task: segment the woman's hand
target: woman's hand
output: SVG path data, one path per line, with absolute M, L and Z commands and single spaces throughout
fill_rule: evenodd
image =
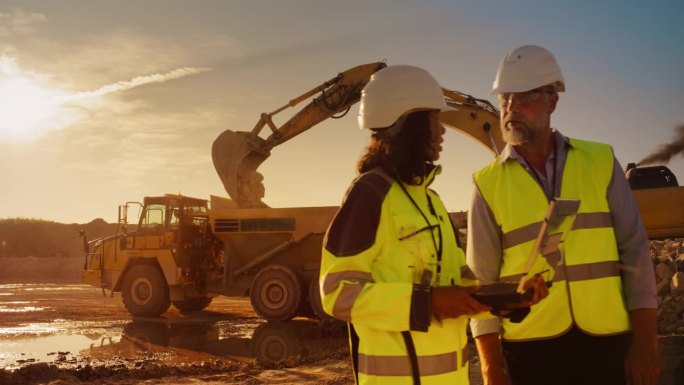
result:
M 455 285 L 451 286 L 433 287 L 431 293 L 432 311 L 443 318 L 456 318 L 465 315 L 471 315 L 483 312 L 489 312 L 492 308 L 477 301 L 472 295 L 479 290 L 479 286 L 471 286 L 467 287 Z

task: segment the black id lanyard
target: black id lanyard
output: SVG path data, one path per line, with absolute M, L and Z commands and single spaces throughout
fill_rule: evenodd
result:
M 443 240 L 440 222 L 433 207 L 431 199 L 426 190 L 426 195 L 431 214 L 435 216 L 437 220 L 437 225 L 431 225 L 427 217 L 423 212 L 415 201 L 411 196 L 401 181 L 397 177 L 395 179 L 411 202 L 421 215 L 425 221 L 427 226 L 411 233 L 400 238 L 402 240 L 412 237 L 423 231 L 429 230 L 434 247 L 437 254 L 437 279 L 439 282 L 439 276 L 441 272 L 441 263 L 443 244 Z M 435 239 L 434 232 L 432 231 L 435 226 L 437 227 L 439 238 L 439 243 Z

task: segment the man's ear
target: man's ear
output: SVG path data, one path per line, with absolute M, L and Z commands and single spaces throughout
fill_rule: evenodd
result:
M 559 97 L 558 93 L 553 93 L 549 99 L 549 103 L 548 112 L 550 114 L 554 112 L 556 108 Z

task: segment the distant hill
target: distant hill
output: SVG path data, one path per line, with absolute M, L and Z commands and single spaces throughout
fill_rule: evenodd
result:
M 101 219 L 96 219 L 86 224 L 65 224 L 41 220 L 16 218 L 14 219 L 0 219 L 0 277 L 0 283 L 31 282 L 51 282 L 80 281 L 81 270 L 84 260 L 83 239 L 79 237 L 79 231 L 85 230 L 89 240 L 115 234 L 117 223 L 111 224 Z

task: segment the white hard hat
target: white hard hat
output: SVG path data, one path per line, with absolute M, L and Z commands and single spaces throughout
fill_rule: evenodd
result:
M 553 55 L 547 50 L 541 47 L 533 45 L 525 45 L 517 48 L 505 55 L 499 65 L 491 93 L 495 94 L 517 92 L 524 92 L 548 85 L 553 85 L 556 92 L 561 92 L 565 91 L 565 85 L 563 76 L 559 67 Z
M 360 129 L 374 129 L 392 126 L 401 116 L 410 111 L 419 109 L 456 110 L 447 105 L 440 84 L 425 70 L 418 67 L 406 65 L 394 65 L 385 68 L 373 74 L 362 91 L 358 119 Z

